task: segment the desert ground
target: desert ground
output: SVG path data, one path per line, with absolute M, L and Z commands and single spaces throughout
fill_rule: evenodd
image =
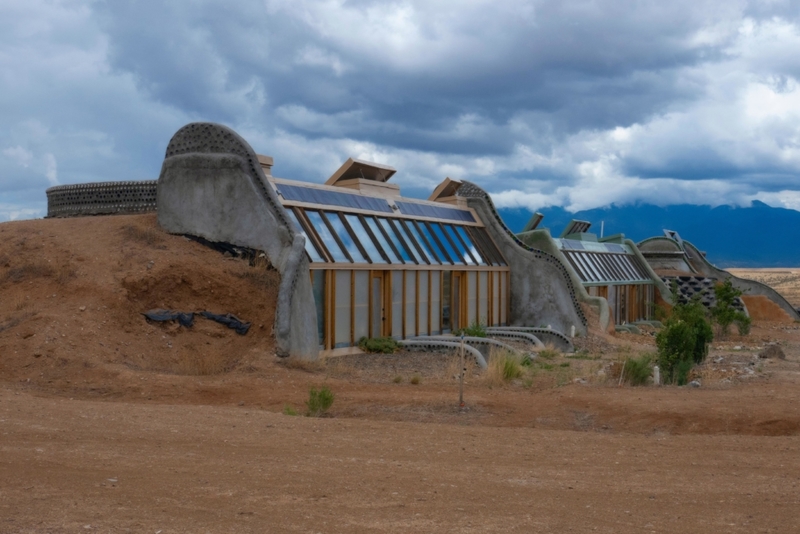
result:
M 175 532 L 800 532 L 800 323 L 757 323 L 749 335 L 714 340 L 708 360 L 693 372 L 701 387 L 619 385 L 619 368 L 624 357 L 655 351 L 653 333 L 608 335 L 595 333 L 578 341 L 574 355 L 550 351 L 510 382 L 468 364 L 464 408 L 458 407 L 457 357 L 448 353 L 403 352 L 389 355 L 352 355 L 311 363 L 276 358 L 271 334 L 277 275 L 263 264 L 225 256 L 196 242 L 159 231 L 152 215 L 0 223 L 0 533 Z M 147 321 L 141 313 L 154 308 L 231 313 L 253 324 L 244 337 L 217 323 L 197 318 L 191 328 Z M 310 388 L 328 387 L 336 397 L 326 417 L 303 417 Z M 780 347 L 786 359 L 758 357 L 771 343 Z

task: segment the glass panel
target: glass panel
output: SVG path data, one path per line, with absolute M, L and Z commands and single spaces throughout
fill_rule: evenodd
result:
M 305 202 L 317 204 L 330 205 L 376 211 L 387 213 L 392 213 L 392 210 L 385 199 L 369 197 L 362 195 L 358 195 L 307 187 L 284 184 L 276 184 L 277 189 L 281 195 L 285 200 Z
M 447 254 L 454 263 L 465 263 L 447 239 L 440 225 L 436 223 L 430 223 L 426 224 L 433 230 L 433 232 L 438 239 L 440 244 L 444 247 Z
M 407 263 L 413 263 L 414 261 L 412 257 L 403 245 L 400 239 L 386 218 L 378 218 L 378 220 L 404 261 Z
M 507 265 L 502 255 L 495 245 L 491 238 L 487 232 L 484 228 L 472 228 L 473 232 L 478 235 L 481 242 L 484 247 L 488 250 L 490 254 L 494 256 L 497 263 L 498 264 L 503 266 Z
M 374 242 L 369 235 L 367 231 L 362 224 L 360 219 L 356 216 L 351 214 L 344 214 L 345 218 L 350 225 L 357 238 L 374 263 L 386 263 L 386 261 L 380 253 Z
M 440 296 L 440 292 L 441 272 L 437 271 L 431 271 L 430 288 L 430 313 L 431 335 L 438 335 L 441 333 L 440 326 L 441 305 Z
M 500 324 L 500 281 L 501 273 L 493 272 L 492 275 L 492 284 L 493 288 L 492 295 L 492 326 L 496 326 Z
M 416 321 L 417 317 L 416 308 L 416 271 L 405 271 L 405 323 L 404 338 L 412 337 L 416 336 Z
M 429 272 L 420 270 L 418 278 L 418 305 L 417 309 L 418 317 L 418 335 L 428 335 L 428 319 L 429 311 L 428 307 L 429 303 Z
M 356 342 L 363 337 L 369 337 L 369 271 L 354 271 L 354 341 Z
M 466 281 L 467 285 L 467 325 L 472 325 L 478 321 L 477 308 L 477 292 L 476 283 L 477 279 L 476 272 L 472 271 L 467 273 Z
M 478 289 L 478 319 L 481 324 L 485 325 L 489 325 L 488 316 L 488 274 L 486 271 L 478 272 L 478 280 L 479 284 Z
M 391 274 L 392 289 L 391 287 L 392 299 L 391 307 L 392 313 L 391 336 L 396 339 L 402 339 L 402 331 L 403 309 L 402 303 L 403 293 L 403 271 L 392 271 Z
M 373 275 L 372 282 L 372 328 L 371 337 L 375 338 L 383 336 L 382 330 L 384 316 L 383 301 L 383 278 L 379 275 Z
M 350 262 L 323 221 L 319 213 L 315 211 L 307 210 L 305 212 L 320 239 L 329 251 L 335 262 L 343 262 L 350 263 Z
M 374 218 L 370 217 L 365 217 L 365 220 L 370 229 L 377 240 L 380 246 L 390 259 L 390 263 L 395 263 L 399 264 L 402 263 L 398 256 L 395 253 L 389 243 L 384 236 Z
M 351 235 L 347 230 L 336 212 L 325 212 L 325 216 L 330 223 L 339 238 L 355 263 L 367 263 L 368 261 L 362 254 Z
M 334 271 L 335 281 L 335 334 L 334 347 L 345 347 L 351 345 L 351 292 L 351 270 Z
M 393 220 L 393 224 L 396 228 L 405 242 L 408 246 L 417 263 L 420 264 L 424 264 L 428 262 L 422 257 L 417 249 L 414 245 L 414 242 L 409 235 L 405 227 L 400 220 Z
M 475 261 L 467 251 L 466 247 L 461 242 L 453 227 L 449 225 L 444 224 L 440 225 L 445 231 L 452 242 L 455 246 L 461 262 L 471 265 L 476 265 Z
M 482 255 L 463 227 L 455 226 L 454 228 L 463 241 L 469 248 L 472 255 L 479 264 L 483 265 L 487 265 L 491 263 L 491 260 L 482 256 Z
M 417 221 L 416 223 L 418 227 L 436 254 L 440 259 L 442 263 L 453 263 L 440 244 L 434 237 L 434 235 L 429 225 L 421 221 Z
M 451 325 L 453 330 L 464 328 L 466 325 L 462 323 L 461 308 L 462 284 L 465 278 L 461 273 L 454 273 L 452 277 L 452 285 L 451 290 L 452 294 L 451 317 Z
M 325 271 L 321 270 L 312 270 L 312 292 L 314 297 L 317 319 L 317 326 L 318 338 L 320 347 L 323 347 L 324 343 L 325 308 L 324 295 L 325 297 Z
M 442 279 L 442 300 L 441 304 L 442 308 L 442 332 L 449 332 L 451 328 L 451 311 L 450 307 L 451 297 L 451 280 L 452 276 L 450 271 L 444 271 Z
M 444 231 L 435 224 L 430 224 L 420 221 L 419 226 L 432 245 L 436 246 L 436 251 L 441 259 L 444 261 L 449 261 L 450 263 L 454 263 L 459 260 L 455 252 L 444 237 Z
M 424 240 L 416 224 L 412 221 L 407 221 L 407 226 L 412 235 L 423 250 L 426 254 L 430 260 L 430 263 L 435 264 L 440 264 L 441 262 L 434 253 L 431 248 L 434 244 L 430 244 L 425 240 Z
M 305 249 L 312 262 L 325 262 L 325 260 L 319 253 L 311 240 L 308 236 L 304 227 L 300 223 L 293 210 L 287 209 L 286 211 L 297 228 L 305 238 Z
M 400 201 L 395 202 L 401 213 L 405 215 L 412 215 L 458 221 L 471 222 L 475 222 L 474 218 L 470 212 L 462 209 L 444 207 Z

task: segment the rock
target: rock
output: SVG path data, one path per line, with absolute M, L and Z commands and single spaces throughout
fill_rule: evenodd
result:
M 766 359 L 778 359 L 785 360 L 786 358 L 785 354 L 781 348 L 777 345 L 770 345 L 758 354 L 759 358 Z
M 699 388 L 701 385 L 701 384 L 700 380 L 697 379 L 690 381 L 688 385 L 691 387 L 695 388 Z
M 742 350 L 742 346 L 738 345 L 733 347 L 733 350 Z
M 82 306 L 78 309 L 82 312 L 86 310 L 86 306 Z

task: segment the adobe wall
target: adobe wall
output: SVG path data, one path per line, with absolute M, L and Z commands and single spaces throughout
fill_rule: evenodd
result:
M 587 335 L 588 321 L 580 305 L 584 298 L 590 298 L 581 285 L 574 283 L 563 263 L 555 255 L 525 245 L 506 227 L 496 210 L 488 194 L 476 185 L 465 181 L 457 192 L 457 196 L 466 198 L 469 207 L 474 209 L 486 226 L 487 230 L 505 257 L 511 270 L 511 287 L 509 324 L 515 326 L 532 326 L 549 325 L 556 330 L 569 335 L 572 325 L 580 335 Z
M 319 353 L 316 329 L 307 327 L 316 323 L 316 313 L 310 279 L 309 263 L 304 251 L 304 236 L 295 230 L 274 191 L 270 186 L 253 150 L 236 132 L 224 126 L 210 123 L 192 123 L 181 128 L 170 140 L 157 185 L 157 209 L 159 225 L 170 233 L 195 235 L 211 241 L 230 243 L 263 251 L 281 275 L 274 328 L 279 355 L 315 359 Z

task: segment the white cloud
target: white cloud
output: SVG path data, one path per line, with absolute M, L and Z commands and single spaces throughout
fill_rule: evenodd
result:
M 33 159 L 33 154 L 29 151 L 18 145 L 17 146 L 6 148 L 1 153 L 13 161 L 18 165 L 26 168 L 29 167 Z

